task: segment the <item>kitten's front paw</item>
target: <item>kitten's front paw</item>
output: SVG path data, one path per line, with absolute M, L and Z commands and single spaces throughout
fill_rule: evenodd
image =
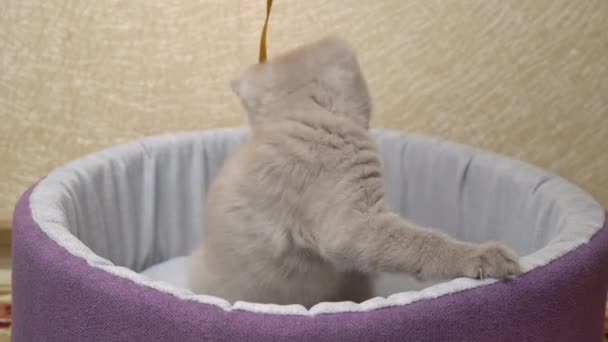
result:
M 466 277 L 478 279 L 491 278 L 500 279 L 519 274 L 522 272 L 519 264 L 517 255 L 504 245 L 496 243 L 484 243 L 486 244 L 475 245 L 465 258 L 463 272 Z

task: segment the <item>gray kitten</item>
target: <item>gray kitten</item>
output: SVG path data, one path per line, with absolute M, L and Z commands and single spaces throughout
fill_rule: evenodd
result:
M 208 194 L 204 239 L 192 256 L 191 287 L 195 292 L 221 297 L 233 302 L 239 300 L 264 303 L 313 305 L 323 301 L 362 301 L 372 297 L 370 275 L 381 272 L 399 272 L 411 274 L 423 280 L 462 277 L 484 277 L 502 278 L 520 273 L 516 255 L 504 246 L 496 243 L 474 244 L 455 240 L 441 233 L 414 225 L 389 211 L 385 202 L 380 154 L 368 131 L 371 113 L 371 100 L 354 51 L 344 42 L 335 38 L 326 38 L 261 64 L 253 65 L 231 86 L 246 108 L 253 135 L 225 165 L 213 183 Z

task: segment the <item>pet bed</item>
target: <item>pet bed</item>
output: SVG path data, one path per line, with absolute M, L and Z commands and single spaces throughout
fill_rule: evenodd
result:
M 278 305 L 240 302 L 230 303 L 220 298 L 194 294 L 188 290 L 184 270 L 187 255 L 202 238 L 206 189 L 222 164 L 247 136 L 247 130 L 238 128 L 146 138 L 98 152 L 58 168 L 29 189 L 20 200 L 14 213 L 13 268 L 13 337 L 15 341 L 263 341 L 280 340 L 337 341 L 601 341 L 608 268 L 608 232 L 603 208 L 589 195 L 563 179 L 522 162 L 488 152 L 426 136 L 382 130 L 372 131 L 383 153 L 387 200 L 394 211 L 421 225 L 435 227 L 459 239 L 477 242 L 498 239 L 519 252 L 525 273 L 508 281 L 461 279 L 422 284 L 402 276 L 380 274 L 376 283 L 377 297 L 362 303 L 321 303 L 309 309 L 296 305 Z

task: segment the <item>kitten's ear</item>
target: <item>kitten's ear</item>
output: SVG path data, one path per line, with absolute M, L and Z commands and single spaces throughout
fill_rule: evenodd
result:
M 240 80 L 236 79 L 232 79 L 231 81 L 230 79 L 230 86 L 232 90 L 236 95 L 240 97 Z

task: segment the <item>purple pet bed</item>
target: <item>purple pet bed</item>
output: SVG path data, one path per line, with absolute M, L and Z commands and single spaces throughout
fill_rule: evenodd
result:
M 246 139 L 246 129 L 229 129 L 148 138 L 98 152 L 58 168 L 26 192 L 17 205 L 14 216 L 13 267 L 13 341 L 278 341 L 601 341 L 604 308 L 608 279 L 608 230 L 603 209 L 591 196 L 563 179 L 522 162 L 465 146 L 418 135 L 379 130 L 373 132 L 383 152 L 387 198 L 393 210 L 417 223 L 441 229 L 455 237 L 475 242 L 501 240 L 519 252 L 525 274 L 507 281 L 459 279 L 435 283 L 420 283 L 406 276 L 378 275 L 375 285 L 378 296 L 358 305 L 351 302 L 321 303 L 311 308 L 242 302 L 230 303 L 220 298 L 193 294 L 186 286 L 187 255 L 201 239 L 206 189 L 225 159 Z

